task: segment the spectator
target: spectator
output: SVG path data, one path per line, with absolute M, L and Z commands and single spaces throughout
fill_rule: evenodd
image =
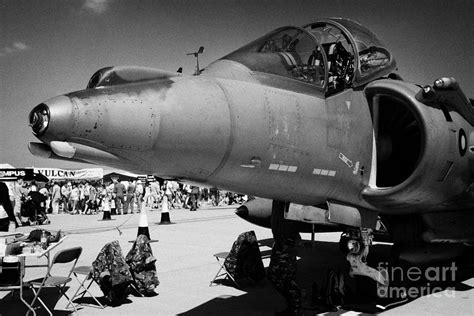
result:
M 89 203 L 90 197 L 90 190 L 91 186 L 89 182 L 87 181 L 86 181 L 83 188 L 84 192 L 84 202 L 83 206 L 84 212 L 85 213 L 87 206 L 88 201 Z
M 97 197 L 97 190 L 94 185 L 89 185 L 88 191 L 89 193 L 87 197 L 86 204 L 85 203 L 84 213 L 89 215 L 90 214 L 95 214 L 97 210 L 96 195 Z M 88 185 L 88 183 L 85 184 Z
M 214 187 L 209 190 L 211 198 L 212 205 L 214 206 L 218 206 L 219 204 L 219 193 L 217 188 Z
M 183 193 L 183 197 L 184 201 L 183 208 L 187 209 L 190 204 L 191 188 L 191 186 L 187 184 L 185 184 L 182 191 Z
M 145 189 L 145 191 L 144 202 L 146 207 L 152 207 L 154 203 L 154 197 L 152 196 L 151 189 L 151 185 L 147 185 Z
M 191 197 L 190 195 L 191 203 L 191 207 L 190 211 L 196 211 L 198 207 L 197 203 L 198 203 L 199 188 L 196 186 L 192 186 L 191 191 Z
M 34 192 L 38 191 L 38 188 L 35 181 L 31 181 L 30 185 L 29 186 L 29 192 L 33 191 Z
M 126 191 L 126 196 L 124 206 L 124 213 L 127 214 L 130 207 L 130 213 L 134 213 L 134 199 L 136 186 L 135 185 L 135 181 L 132 182 L 128 184 Z
M 18 224 L 15 217 L 13 208 L 10 200 L 8 187 L 4 182 L 0 182 L 0 230 L 5 232 L 10 231 L 14 231 Z
M 78 213 L 77 208 L 79 200 L 79 196 L 80 192 L 79 193 L 79 189 L 75 183 L 72 187 L 70 197 L 70 204 L 72 205 L 72 209 L 71 214 L 76 214 Z
M 114 186 L 115 202 L 115 207 L 117 211 L 118 212 L 122 215 L 124 214 L 123 210 L 124 198 L 126 191 L 125 185 L 121 182 L 117 181 L 120 179 L 117 178 L 113 179 Z
M 99 210 L 103 210 L 104 201 L 106 196 L 107 196 L 107 190 L 105 185 L 104 184 L 100 186 L 98 186 L 97 190 L 96 199 L 97 205 L 99 209 Z M 109 209 L 110 211 L 110 208 Z
M 46 214 L 46 209 L 45 204 L 47 197 L 43 194 L 37 191 L 30 191 L 24 202 L 22 206 L 22 225 L 35 225 L 48 224 L 49 222 L 48 218 Z
M 45 212 L 47 213 L 49 211 L 51 200 L 50 201 L 50 196 L 48 188 L 48 187 L 47 183 L 45 186 L 40 189 L 39 188 L 39 193 L 41 193 L 44 197 L 45 195 L 45 200 L 44 204 Z
M 72 185 L 71 182 L 67 182 L 66 184 L 65 182 L 61 188 L 61 192 L 62 196 L 63 206 L 62 208 L 64 213 L 70 213 L 71 210 L 70 197 L 72 189 Z
M 25 184 L 22 178 L 19 178 L 16 182 L 14 188 L 14 197 L 15 201 L 14 210 L 14 214 L 17 219 L 17 222 L 21 222 L 21 213 L 22 199 L 26 196 L 27 192 L 26 187 L 25 189 Z
M 52 214 L 58 214 L 59 212 L 59 206 L 61 199 L 61 189 L 57 182 L 55 181 L 53 181 L 53 185 L 52 189 L 51 198 L 52 204 L 51 202 L 52 208 Z
M 79 196 L 79 200 L 77 205 L 77 209 L 79 213 L 79 214 L 83 214 L 83 213 L 85 206 L 85 193 L 84 184 L 80 183 L 78 186 Z
M 138 212 L 140 212 L 142 208 L 142 203 L 143 199 L 144 189 L 141 180 L 139 180 L 136 182 L 135 193 L 135 200 L 137 204 Z
M 173 182 L 174 181 L 166 181 L 165 184 L 165 195 L 167 196 L 169 205 L 171 206 L 169 207 L 175 209 L 174 202 L 175 192 L 175 188 Z
M 153 199 L 153 208 L 158 208 L 158 206 L 157 206 L 160 201 L 160 187 L 159 182 L 155 181 L 150 184 L 150 193 Z

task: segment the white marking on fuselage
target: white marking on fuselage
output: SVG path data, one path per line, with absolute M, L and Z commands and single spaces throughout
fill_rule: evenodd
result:
M 286 165 L 279 165 L 278 171 L 288 171 L 288 167 L 290 166 Z
M 332 170 L 328 170 L 324 169 L 314 168 L 312 174 L 314 175 L 327 176 L 331 177 L 335 177 L 336 173 L 336 171 Z
M 270 164 L 269 169 L 272 170 L 278 170 L 279 166 L 279 164 Z
M 360 163 L 361 162 L 357 161 L 353 170 L 353 174 L 356 175 L 358 173 L 360 165 Z
M 352 168 L 353 166 L 353 162 L 342 153 L 339 154 L 339 159 L 345 163 L 349 168 Z
M 346 101 L 346 105 L 348 109 L 349 111 L 351 106 L 351 101 Z
M 289 172 L 296 172 L 298 168 L 297 166 L 289 166 L 288 171 Z
M 271 164 L 270 164 L 268 169 L 271 170 L 286 172 L 290 172 L 294 173 L 297 171 L 298 167 L 296 166 L 291 166 L 283 164 L 277 164 L 273 163 Z

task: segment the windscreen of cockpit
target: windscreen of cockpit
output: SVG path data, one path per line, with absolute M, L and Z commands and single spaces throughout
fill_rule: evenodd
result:
M 285 27 L 276 30 L 228 55 L 223 58 L 241 63 L 253 71 L 268 74 L 276 75 L 301 81 L 320 87 L 325 86 L 325 73 L 323 56 L 320 47 L 312 36 L 302 29 L 295 27 Z
M 388 74 L 396 68 L 395 61 L 385 46 L 371 31 L 359 24 L 350 20 L 339 18 L 329 18 L 331 19 L 316 22 L 305 26 L 305 29 L 312 33 L 325 49 L 327 52 L 329 61 L 336 58 L 331 58 L 331 53 L 328 49 L 328 46 L 335 42 L 340 43 L 350 54 L 353 61 L 346 72 L 346 83 L 348 78 L 347 74 L 353 76 L 352 82 L 353 86 L 360 86 L 374 79 L 379 78 Z M 329 82 L 333 73 L 338 73 L 337 78 L 341 78 L 340 74 L 343 69 L 333 69 L 332 64 L 329 70 Z M 338 62 L 335 64 L 339 65 L 342 63 Z
M 338 19 L 337 22 L 343 25 L 347 29 L 348 29 L 353 38 L 356 45 L 359 57 L 361 76 L 363 77 L 384 68 L 391 66 L 392 59 L 389 52 L 385 47 L 385 46 L 371 31 L 359 24 L 349 20 L 342 19 Z
M 330 24 L 321 22 L 306 26 L 306 29 L 313 35 L 323 48 L 328 60 L 328 93 L 333 93 L 339 91 L 352 85 L 354 70 L 354 61 L 355 52 L 352 44 L 347 34 L 345 34 L 340 28 Z

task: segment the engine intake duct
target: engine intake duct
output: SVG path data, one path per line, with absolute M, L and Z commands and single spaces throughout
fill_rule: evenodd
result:
M 392 187 L 400 184 L 409 178 L 416 168 L 422 154 L 424 138 L 422 122 L 418 117 L 416 110 L 409 98 L 400 93 L 387 87 L 380 87 L 375 84 L 366 89 L 366 93 L 371 110 L 376 141 L 377 155 L 377 167 L 376 187 Z

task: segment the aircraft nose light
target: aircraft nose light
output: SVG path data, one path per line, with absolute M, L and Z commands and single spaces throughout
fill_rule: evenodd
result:
M 48 107 L 46 104 L 42 103 L 34 108 L 30 113 L 29 118 L 29 124 L 32 128 L 33 132 L 34 135 L 39 136 L 43 135 L 44 133 L 47 129 L 49 125 L 50 117 L 50 112 Z

